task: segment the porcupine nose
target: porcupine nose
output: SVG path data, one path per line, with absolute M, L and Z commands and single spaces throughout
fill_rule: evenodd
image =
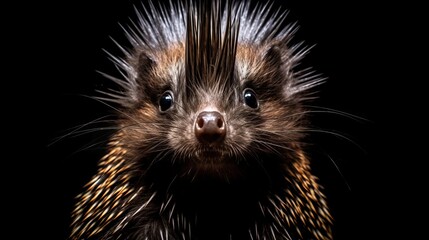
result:
M 195 123 L 195 129 L 194 129 L 196 137 L 201 143 L 208 144 L 216 144 L 222 142 L 225 137 L 226 133 L 226 129 L 225 122 L 223 116 L 219 112 L 215 111 L 202 111 L 198 116 Z

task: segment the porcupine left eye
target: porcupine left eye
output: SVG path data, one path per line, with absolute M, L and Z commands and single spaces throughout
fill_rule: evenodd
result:
M 258 108 L 259 105 L 258 100 L 256 96 L 256 94 L 252 89 L 248 88 L 247 88 L 243 91 L 243 95 L 244 103 L 251 108 L 255 109 Z
M 174 102 L 173 93 L 171 91 L 167 91 L 163 93 L 159 100 L 159 109 L 161 112 L 165 112 L 166 111 L 172 107 Z

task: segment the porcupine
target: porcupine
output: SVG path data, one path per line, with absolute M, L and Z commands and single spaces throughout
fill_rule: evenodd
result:
M 128 49 L 120 46 L 124 57 L 110 56 L 123 73 L 125 80 L 105 75 L 123 88 L 117 92 L 107 91 L 102 99 L 119 105 L 116 129 L 108 145 L 108 153 L 99 161 L 98 170 L 78 198 L 72 217 L 70 239 L 260 239 L 332 239 L 333 220 L 324 195 L 316 177 L 312 174 L 309 160 L 304 149 L 303 140 L 309 123 L 304 103 L 314 94 L 310 89 L 324 81 L 310 69 L 297 70 L 297 66 L 309 49 L 298 44 L 291 44 L 291 40 L 297 28 L 295 24 L 283 24 L 288 11 L 273 11 L 269 4 L 252 5 L 248 2 L 189 1 L 176 3 L 157 6 L 152 2 L 137 14 L 139 20 L 124 31 L 133 47 Z

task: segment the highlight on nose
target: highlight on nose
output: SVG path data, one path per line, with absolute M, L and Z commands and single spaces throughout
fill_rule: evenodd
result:
M 226 126 L 223 116 L 219 112 L 215 111 L 202 111 L 198 116 L 195 122 L 195 128 L 194 130 L 196 138 L 202 143 L 207 144 L 214 144 L 222 142 L 225 137 L 226 133 Z

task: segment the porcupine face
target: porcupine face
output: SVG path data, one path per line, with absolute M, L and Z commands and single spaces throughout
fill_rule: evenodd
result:
M 123 61 L 115 58 L 119 66 L 127 72 L 126 94 L 117 99 L 126 109 L 121 124 L 125 144 L 129 152 L 138 157 L 134 160 L 150 159 L 149 165 L 162 161 L 185 165 L 186 173 L 218 173 L 227 177 L 235 176 L 243 164 L 264 164 L 262 155 L 281 155 L 294 150 L 294 145 L 299 141 L 303 120 L 303 110 L 300 106 L 305 90 L 320 82 L 317 78 L 310 77 L 307 72 L 294 73 L 294 67 L 307 51 L 288 46 L 291 35 L 295 29 L 291 26 L 280 29 L 284 15 L 279 14 L 269 17 L 267 8 L 262 8 L 251 11 L 249 5 L 231 5 L 222 11 L 217 3 L 209 4 L 205 7 L 186 6 L 172 7 L 169 12 L 152 8 L 152 13 L 146 16 L 140 15 L 139 29 L 127 32 L 134 49 L 126 54 L 127 58 Z
M 298 124 L 300 115 L 297 103 L 284 101 L 283 85 L 272 80 L 284 78 L 280 69 L 276 66 L 271 66 L 260 52 L 248 52 L 254 50 L 244 47 L 237 48 L 244 56 L 237 56 L 236 65 L 243 67 L 241 72 L 235 70 L 232 75 L 232 79 L 209 79 L 212 83 L 207 82 L 188 89 L 185 77 L 181 72 L 184 67 L 184 56 L 179 54 L 179 61 L 168 66 L 155 66 L 154 72 L 170 69 L 174 74 L 149 77 L 157 82 L 152 86 L 148 85 L 142 87 L 147 89 L 148 98 L 132 112 L 132 120 L 127 119 L 125 125 L 132 125 L 135 120 L 145 124 L 145 127 L 139 124 L 134 127 L 125 127 L 126 131 L 135 131 L 135 134 L 125 134 L 132 138 L 128 142 L 137 143 L 133 147 L 137 149 L 147 144 L 155 152 L 159 151 L 154 161 L 158 157 L 164 161 L 165 157 L 159 154 L 166 154 L 168 161 L 182 162 L 195 171 L 206 170 L 211 171 L 228 172 L 245 161 L 259 161 L 258 157 L 261 151 L 272 153 L 274 148 L 281 152 L 286 148 L 288 143 L 297 141 Z M 252 62 L 262 66 L 246 66 Z M 264 71 L 271 71 L 266 77 Z M 146 139 L 154 139 L 149 144 Z M 251 69 L 257 70 L 252 72 L 246 72 Z M 285 145 L 277 147 L 279 143 Z M 224 83 L 230 81 L 229 85 Z

